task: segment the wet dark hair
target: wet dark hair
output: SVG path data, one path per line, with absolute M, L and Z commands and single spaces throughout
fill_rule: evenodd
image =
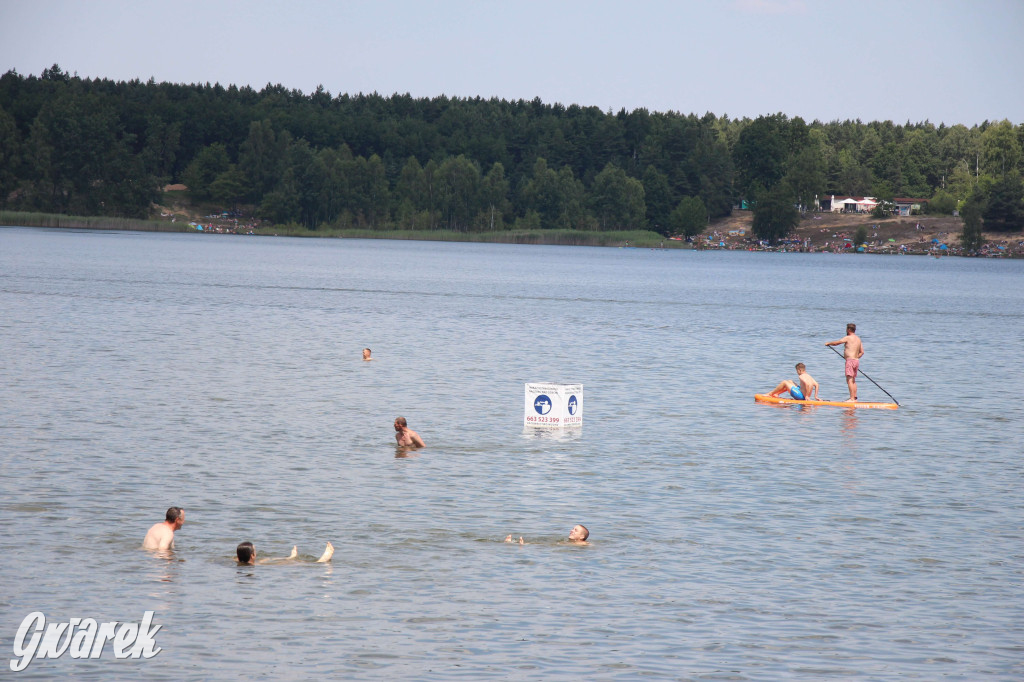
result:
M 405 418 L 403 417 L 398 417 L 397 416 L 396 421 L 400 426 L 406 427 L 407 426 L 407 422 Z
M 179 507 L 170 507 L 167 511 L 165 517 L 166 521 L 170 523 L 176 522 L 183 513 L 183 509 Z
M 853 323 L 848 323 L 847 326 L 847 331 L 850 332 L 855 332 L 856 330 L 856 325 Z
M 236 549 L 236 553 L 239 563 L 250 563 L 255 553 L 254 543 L 246 541 L 239 544 Z

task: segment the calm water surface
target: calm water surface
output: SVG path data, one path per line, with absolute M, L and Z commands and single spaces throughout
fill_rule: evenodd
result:
M 81 618 L 136 621 L 153 609 L 162 653 L 148 661 L 54 659 L 32 663 L 24 678 L 209 680 L 323 678 L 367 679 L 1018 680 L 1024 678 L 1024 408 L 1024 262 L 945 258 L 734 253 L 2 229 L 0 236 L 0 660 L 5 670 L 21 619 L 37 609 L 53 621 Z M 897 411 L 767 406 L 753 401 L 804 362 L 828 399 L 846 396 L 842 360 L 822 343 L 842 336 L 846 322 L 855 321 L 866 346 L 862 369 L 904 405 Z M 581 382 L 586 389 L 583 430 L 544 434 L 523 432 L 523 383 L 531 381 Z M 328 539 L 338 548 L 331 564 L 240 567 L 230 557 L 239 541 L 252 540 L 263 554 L 317 556 Z M 144 533 L 173 504 L 188 510 L 171 558 L 139 550 Z M 403 414 L 429 446 L 410 458 L 395 450 L 391 423 Z M 561 542 L 576 522 L 592 530 L 588 547 Z M 861 399 L 884 400 L 886 395 L 862 378 Z M 524 546 L 501 542 L 510 533 L 527 538 Z M 361 362 L 365 345 L 378 360 Z

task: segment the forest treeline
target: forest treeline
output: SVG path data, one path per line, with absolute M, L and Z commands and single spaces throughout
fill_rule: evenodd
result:
M 54 65 L 36 78 L 9 71 L 0 78 L 0 209 L 145 218 L 167 183 L 187 184 L 193 199 L 232 208 L 245 204 L 266 220 L 307 227 L 480 231 L 527 227 L 596 230 L 649 229 L 665 234 L 697 234 L 714 218 L 727 215 L 741 198 L 755 207 L 755 229 L 768 238 L 781 237 L 796 221 L 795 207 L 813 207 L 817 197 L 840 195 L 923 198 L 938 213 L 964 208 L 988 229 L 1016 230 L 1024 224 L 1024 185 L 1021 180 L 1024 127 L 1004 120 L 971 125 L 845 121 L 811 122 L 779 113 L 754 119 L 635 110 L 612 113 L 592 107 L 494 99 L 331 94 L 321 87 L 309 95 L 272 84 L 262 88 L 78 78 Z

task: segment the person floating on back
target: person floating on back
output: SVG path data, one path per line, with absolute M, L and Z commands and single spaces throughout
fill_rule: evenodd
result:
M 425 445 L 418 433 L 408 428 L 407 421 L 404 417 L 396 417 L 394 424 L 396 441 L 399 446 L 408 447 L 424 447 Z
M 171 507 L 166 511 L 165 521 L 153 525 L 146 534 L 142 545 L 144 549 L 155 550 L 165 550 L 174 548 L 174 533 L 181 528 L 185 520 L 185 513 L 183 509 L 178 507 Z
M 585 526 L 577 524 L 579 525 L 574 526 L 568 537 L 568 541 L 577 544 L 589 544 L 586 542 L 589 535 L 589 531 Z M 510 533 L 504 540 L 504 542 L 509 543 L 517 542 Z M 526 544 L 523 537 L 521 535 L 518 539 L 518 544 L 522 545 Z
M 255 548 L 252 542 L 241 542 L 236 549 L 236 555 L 239 563 L 252 565 L 288 562 L 298 559 L 297 546 L 294 546 L 289 556 L 285 557 L 260 559 L 257 561 Z M 330 561 L 334 552 L 334 546 L 328 541 L 321 557 L 316 560 L 316 563 L 325 563 Z
M 806 372 L 804 363 L 797 363 L 795 367 L 798 375 L 798 383 L 790 380 L 784 380 L 767 395 L 774 397 L 778 397 L 788 390 L 793 399 L 800 400 L 821 400 L 818 396 L 818 383 Z
M 864 354 L 862 341 L 855 333 L 857 326 L 853 323 L 849 323 L 846 328 L 846 336 L 838 340 L 826 342 L 826 346 L 844 345 L 845 371 L 845 376 L 849 391 L 849 398 L 852 402 L 857 400 L 857 386 L 856 379 L 859 368 L 859 360 Z

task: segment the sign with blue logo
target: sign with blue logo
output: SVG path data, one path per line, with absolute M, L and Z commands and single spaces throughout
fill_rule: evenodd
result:
M 582 426 L 583 394 L 583 387 L 579 384 L 525 383 L 524 425 L 534 427 Z

